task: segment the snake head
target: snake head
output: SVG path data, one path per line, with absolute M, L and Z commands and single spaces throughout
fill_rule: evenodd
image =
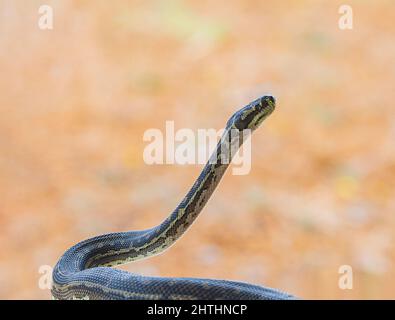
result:
M 275 107 L 275 98 L 272 96 L 264 96 L 247 105 L 235 113 L 228 121 L 226 127 L 229 129 L 234 129 L 243 130 L 248 129 L 253 130 L 257 129 L 264 119 L 268 116 L 274 111 Z

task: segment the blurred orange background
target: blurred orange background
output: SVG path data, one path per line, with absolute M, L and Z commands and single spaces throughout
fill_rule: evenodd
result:
M 2 0 L 0 4 L 0 196 L 0 299 L 51 299 L 50 291 L 39 289 L 40 265 L 53 265 L 65 250 L 82 239 L 108 232 L 140 229 L 155 226 L 172 211 L 192 184 L 203 166 L 197 165 L 146 165 L 143 160 L 145 130 L 153 128 L 165 129 L 165 120 L 175 120 L 176 129 L 222 128 L 231 114 L 240 107 L 267 92 L 277 97 L 277 110 L 254 135 L 252 143 L 252 171 L 243 177 L 227 174 L 197 221 L 181 240 L 162 255 L 127 265 L 123 269 L 148 275 L 226 278 L 275 287 L 301 297 L 314 299 L 395 298 L 395 252 L 394 247 L 395 213 L 395 121 L 394 112 L 395 52 L 394 1 L 348 1 L 354 12 L 354 29 L 341 31 L 338 26 L 340 1 L 180 1 L 45 1 L 54 11 L 54 30 L 40 30 L 38 9 L 43 1 Z M 339 289 L 339 268 L 342 264 L 353 267 L 353 290 Z

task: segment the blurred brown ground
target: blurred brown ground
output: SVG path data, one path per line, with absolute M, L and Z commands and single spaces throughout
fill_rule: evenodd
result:
M 148 166 L 143 161 L 143 132 L 150 128 L 164 129 L 165 120 L 175 120 L 177 128 L 221 128 L 236 109 L 267 91 L 277 96 L 278 108 L 253 138 L 252 171 L 247 176 L 233 176 L 228 173 L 198 220 L 181 241 L 162 255 L 122 267 L 127 270 L 151 275 L 226 278 L 262 284 L 288 291 L 303 298 L 395 298 L 395 253 L 394 249 L 395 211 L 395 149 L 394 84 L 395 76 L 394 1 L 347 1 L 354 8 L 354 30 L 343 31 L 338 28 L 338 8 L 344 1 L 65 1 L 46 1 L 54 10 L 54 31 L 41 31 L 37 26 L 39 1 L 3 0 L 0 4 L 0 196 L 0 298 L 50 299 L 50 291 L 38 289 L 39 265 L 53 265 L 67 248 L 82 239 L 103 233 L 151 227 L 159 222 L 176 206 L 198 174 L 202 166 Z M 345 264 L 353 266 L 354 289 L 340 291 L 338 267 Z

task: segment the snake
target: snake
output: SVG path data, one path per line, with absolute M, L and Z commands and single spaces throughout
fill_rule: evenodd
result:
M 236 281 L 217 279 L 206 279 L 182 277 L 170 277 L 148 276 L 129 272 L 113 267 L 162 253 L 176 242 L 193 223 L 202 210 L 219 183 L 229 165 L 235 153 L 245 141 L 243 133 L 255 131 L 267 116 L 273 112 L 276 105 L 275 98 L 270 95 L 264 95 L 248 104 L 233 114 L 227 122 L 224 131 L 211 156 L 188 192 L 172 213 L 157 226 L 145 230 L 118 232 L 101 235 L 79 242 L 66 251 L 60 258 L 53 269 L 51 294 L 53 299 L 60 300 L 82 299 L 89 300 L 230 300 L 296 299 L 293 295 L 279 290 L 263 286 Z M 237 239 L 237 231 L 233 234 Z

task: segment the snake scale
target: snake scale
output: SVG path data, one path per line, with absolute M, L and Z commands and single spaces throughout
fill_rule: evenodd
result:
M 231 161 L 223 161 L 224 150 L 234 149 L 238 150 L 244 139 L 235 139 L 231 133 L 235 131 L 240 133 L 245 130 L 254 131 L 275 108 L 275 99 L 271 96 L 263 96 L 247 105 L 232 115 L 226 125 L 224 132 L 211 157 L 188 193 L 171 214 L 159 225 L 146 230 L 112 233 L 98 236 L 78 243 L 66 251 L 55 266 L 53 272 L 52 297 L 56 299 L 161 299 L 169 300 L 184 299 L 199 299 L 203 300 L 212 299 L 238 300 L 257 299 L 294 299 L 293 295 L 270 288 L 234 281 L 209 279 L 153 277 L 134 274 L 110 267 L 127 263 L 161 253 L 173 244 L 188 228 L 200 213 L 224 174 Z

